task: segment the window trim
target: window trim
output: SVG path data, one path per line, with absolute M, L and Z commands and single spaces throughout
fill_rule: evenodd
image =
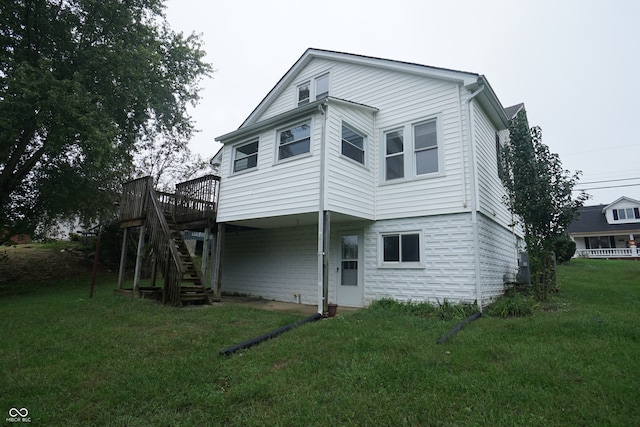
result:
M 411 126 L 412 147 L 413 153 L 412 152 L 413 172 L 414 179 L 415 178 L 427 176 L 432 176 L 439 173 L 441 169 L 440 152 L 441 147 L 440 140 L 440 136 L 438 130 L 438 121 L 436 116 L 434 118 L 412 123 Z M 436 142 L 435 147 L 417 148 L 416 145 L 416 139 L 415 134 L 417 126 L 426 125 L 434 122 L 436 138 Z M 418 174 L 418 153 L 432 150 L 436 149 L 437 170 L 435 171 Z
M 446 175 L 444 157 L 444 136 L 442 126 L 442 113 L 437 113 L 421 118 L 409 121 L 399 125 L 389 127 L 381 130 L 380 159 L 380 185 L 386 185 L 404 182 L 441 177 Z M 437 150 L 438 171 L 421 174 L 417 174 L 417 163 L 415 143 L 415 129 L 416 127 L 429 122 L 435 122 L 436 140 L 436 145 L 433 149 Z M 400 155 L 400 153 L 395 153 L 391 155 L 387 155 L 387 135 L 397 131 L 402 131 L 403 135 L 403 160 L 404 176 L 402 177 L 388 179 L 386 166 L 387 158 Z
M 314 96 L 315 100 L 318 100 L 329 96 L 330 90 L 330 76 L 329 72 L 326 72 L 314 78 Z M 318 82 L 323 79 L 326 78 L 326 87 L 327 85 L 326 92 L 324 92 L 318 93 Z
M 296 86 L 296 105 L 298 106 L 305 105 L 311 102 L 311 82 L 312 81 L 308 80 L 306 81 L 301 83 Z M 305 86 L 307 86 L 308 96 L 306 99 L 300 99 L 300 89 Z
M 233 147 L 231 166 L 231 175 L 246 173 L 258 169 L 258 162 L 260 146 L 260 141 L 258 137 L 253 139 L 236 144 Z M 237 161 L 246 158 L 253 156 L 254 155 L 256 156 L 256 165 L 254 166 L 245 168 L 240 170 L 236 170 L 235 166 Z M 249 155 L 242 158 L 237 158 L 238 149 L 254 143 L 257 144 L 257 148 L 255 154 Z
M 380 232 L 378 240 L 378 267 L 383 268 L 421 269 L 425 269 L 425 260 L 424 262 L 425 253 L 424 230 L 418 230 L 414 229 L 412 230 Z M 409 235 L 418 235 L 418 249 L 419 261 L 402 261 L 402 236 L 406 236 Z M 398 256 L 400 261 L 385 261 L 384 252 L 385 247 L 384 242 L 385 237 L 392 237 L 397 235 L 399 238 L 398 243 L 399 247 Z
M 631 207 L 627 207 L 619 208 L 612 209 L 612 217 L 615 222 L 637 222 L 637 220 L 640 220 L 640 208 L 636 206 Z M 621 218 L 620 211 L 623 211 L 625 218 Z M 632 218 L 628 214 L 628 210 L 632 212 Z
M 312 143 L 311 145 L 313 134 L 313 119 L 310 117 L 300 121 L 292 122 L 283 126 L 278 128 L 275 133 L 275 151 L 274 155 L 276 164 L 289 161 L 312 155 Z M 290 130 L 297 127 L 305 125 L 305 124 L 309 126 L 309 151 L 305 152 L 295 155 L 283 158 L 280 158 L 280 147 L 281 149 L 280 141 L 281 133 L 285 131 Z M 303 140 L 301 139 L 299 140 L 295 140 L 287 144 L 288 145 Z
M 405 157 L 406 145 L 405 131 L 404 127 L 399 127 L 393 128 L 383 132 L 383 154 L 382 159 L 383 157 L 383 174 L 382 174 L 384 182 L 397 182 L 406 179 L 406 155 Z M 401 177 L 391 178 L 387 178 L 387 159 L 390 157 L 402 157 L 402 161 L 403 169 Z M 402 151 L 395 153 L 390 154 L 392 155 L 387 154 L 387 135 L 395 132 L 401 132 L 402 142 Z
M 331 92 L 331 72 L 328 70 L 311 77 L 299 81 L 299 83 L 295 84 L 294 103 L 294 107 L 299 107 L 329 96 Z M 327 92 L 318 93 L 318 84 L 323 78 L 327 78 Z M 309 96 L 308 99 L 300 99 L 300 89 L 306 85 L 308 85 Z
M 344 121 L 342 121 L 341 126 L 341 140 L 340 149 L 341 157 L 345 158 L 356 163 L 361 166 L 367 167 L 367 138 L 366 134 L 362 132 L 355 127 Z M 343 136 L 344 135 L 343 131 L 345 127 L 352 132 L 362 138 L 362 149 L 356 146 L 349 141 L 344 139 Z M 345 154 L 344 153 L 343 146 L 345 143 L 349 145 L 362 152 L 362 162 L 359 161 Z

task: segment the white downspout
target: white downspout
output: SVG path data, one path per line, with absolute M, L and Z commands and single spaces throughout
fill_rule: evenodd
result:
M 476 298 L 479 310 L 482 314 L 482 289 L 480 263 L 479 244 L 478 213 L 478 204 L 477 173 L 476 168 L 474 136 L 471 103 L 474 97 L 484 90 L 485 86 L 481 85 L 467 100 L 468 134 L 467 132 L 468 142 L 468 148 L 470 168 L 470 200 L 474 254 L 475 275 L 476 287 Z
M 325 305 L 329 302 L 324 299 L 324 276 L 323 272 L 324 268 L 324 221 L 325 199 L 325 170 L 326 156 L 325 152 L 326 124 L 327 117 L 325 109 L 325 104 L 319 104 L 318 108 L 322 117 L 322 125 L 320 145 L 320 160 L 319 193 L 318 216 L 318 238 L 317 242 L 318 264 L 318 313 L 323 314 Z

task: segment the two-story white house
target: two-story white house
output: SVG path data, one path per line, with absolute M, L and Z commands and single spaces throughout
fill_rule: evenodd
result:
M 220 265 L 222 291 L 256 295 L 275 300 L 316 304 L 321 313 L 329 302 L 359 308 L 385 296 L 400 300 L 486 304 L 503 292 L 505 283 L 516 275 L 518 248 L 522 246 L 521 234 L 502 200 L 504 193 L 497 170 L 500 145 L 508 141 L 508 116 L 484 75 L 332 51 L 309 49 L 300 57 L 239 128 L 216 139 L 224 145 L 218 156 L 221 180 L 217 221 L 223 240 Z M 522 105 L 507 109 L 514 115 Z

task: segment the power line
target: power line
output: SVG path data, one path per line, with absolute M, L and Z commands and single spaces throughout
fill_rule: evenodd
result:
M 578 185 L 596 184 L 612 182 L 626 181 L 635 180 L 640 180 L 640 177 L 636 177 L 634 178 L 629 178 L 613 179 L 596 181 L 584 182 L 579 182 Z
M 586 191 L 590 190 L 607 189 L 616 188 L 627 187 L 631 187 L 640 186 L 640 182 L 635 184 L 629 184 L 610 186 L 596 187 L 586 188 L 574 189 L 571 191 Z

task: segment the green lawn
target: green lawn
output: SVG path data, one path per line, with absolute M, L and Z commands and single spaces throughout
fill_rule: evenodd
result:
M 33 425 L 61 426 L 88 425 L 140 426 L 181 425 L 282 425 L 289 426 L 354 425 L 448 425 L 465 426 L 562 425 L 637 425 L 640 421 L 640 262 L 575 260 L 559 269 L 562 290 L 530 317 L 506 319 L 484 317 L 472 323 L 446 343 L 438 346 L 435 341 L 458 322 L 417 317 L 401 310 L 370 308 L 301 326 L 274 339 L 228 357 L 218 354 L 223 348 L 300 319 L 301 315 L 271 312 L 225 304 L 206 308 L 179 309 L 113 295 L 115 277 L 101 276 L 94 299 L 88 300 L 88 278 L 32 284 L 0 286 L 0 411 L 8 417 L 9 408 L 27 408 Z

